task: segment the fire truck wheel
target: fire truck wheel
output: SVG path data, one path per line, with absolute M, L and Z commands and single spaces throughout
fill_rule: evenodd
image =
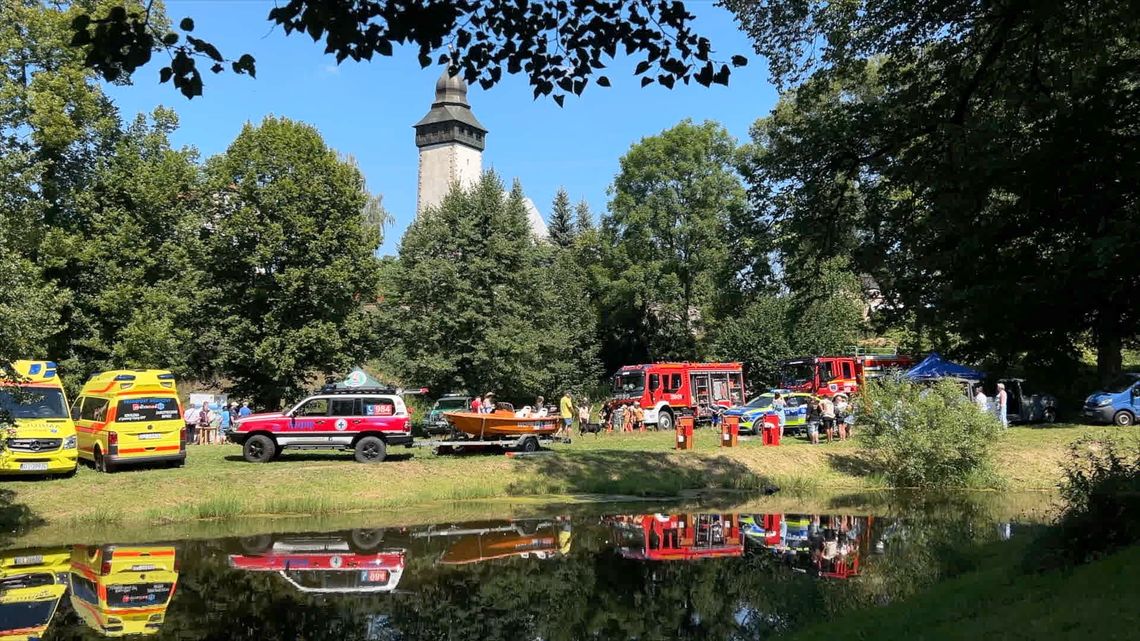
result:
M 383 461 L 386 455 L 386 446 L 383 440 L 378 437 L 372 436 L 366 436 L 357 441 L 355 448 L 355 461 L 362 463 L 377 463 Z
M 264 463 L 273 459 L 277 449 L 275 443 L 272 438 L 263 434 L 257 434 L 247 439 L 243 446 L 243 457 L 247 462 L 256 463 Z
M 658 416 L 658 429 L 661 431 L 670 432 L 675 429 L 675 424 L 673 414 L 666 410 L 662 410 Z

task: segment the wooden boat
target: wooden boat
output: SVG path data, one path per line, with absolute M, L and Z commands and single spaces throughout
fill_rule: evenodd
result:
M 531 417 L 516 417 L 513 412 L 498 409 L 495 413 L 485 414 L 466 412 L 446 412 L 442 415 L 457 430 L 471 437 L 481 440 L 491 438 L 518 437 L 526 435 L 550 436 L 559 430 L 559 416 Z

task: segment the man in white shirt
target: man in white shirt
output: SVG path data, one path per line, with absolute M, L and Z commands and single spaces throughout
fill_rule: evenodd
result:
M 198 423 L 201 414 L 201 410 L 196 404 L 192 404 L 184 411 L 184 420 L 187 437 L 187 443 L 196 443 L 195 437 Z
M 985 412 L 989 412 L 989 401 L 983 390 L 982 386 L 977 386 L 977 392 L 974 399 L 980 411 Z

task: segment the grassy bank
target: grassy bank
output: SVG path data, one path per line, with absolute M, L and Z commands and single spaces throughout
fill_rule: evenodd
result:
M 995 545 L 987 557 L 980 560 L 980 569 L 940 583 L 918 595 L 884 607 L 861 609 L 801 631 L 790 637 L 796 641 L 860 639 L 899 640 L 924 639 L 932 640 L 1023 639 L 1035 641 L 1042 639 L 1136 639 L 1140 623 L 1140 609 L 1135 606 L 1140 593 L 1140 546 L 1135 546 L 1070 570 L 1058 570 L 1040 574 L 1024 574 L 1016 566 L 1018 555 Z
M 178 469 L 128 470 L 105 476 L 84 467 L 71 479 L 7 481 L 0 488 L 4 524 L 11 530 L 18 522 L 26 526 L 107 527 L 294 515 L 325 517 L 356 511 L 404 511 L 473 500 L 506 500 L 513 504 L 692 496 L 703 491 L 728 490 L 752 492 L 774 484 L 785 495 L 808 496 L 884 489 L 884 483 L 864 465 L 853 442 L 813 445 L 791 438 L 780 448 L 764 448 L 754 439 L 733 450 L 719 449 L 717 436 L 707 430 L 698 433 L 695 452 L 673 452 L 671 434 L 654 433 L 580 438 L 571 445 L 555 445 L 553 453 L 519 459 L 480 453 L 439 457 L 422 448 L 394 450 L 391 460 L 372 466 L 356 464 L 344 453 L 286 453 L 279 461 L 262 465 L 244 463 L 236 446 L 192 447 L 186 467 Z M 998 471 L 1007 479 L 1004 490 L 1045 490 L 1055 487 L 1066 445 L 1084 433 L 1117 433 L 1111 428 L 1063 426 L 1045 429 L 1017 428 L 1010 430 L 998 448 Z

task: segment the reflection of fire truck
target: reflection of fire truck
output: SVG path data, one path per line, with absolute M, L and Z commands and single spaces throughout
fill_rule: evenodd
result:
M 618 551 L 623 557 L 641 560 L 664 561 L 743 556 L 744 542 L 738 514 L 709 514 L 703 513 L 675 515 L 650 514 L 605 517 L 613 530 L 619 547 Z
M 7 551 L 0 558 L 0 641 L 29 641 L 43 637 L 67 588 L 68 573 L 70 566 L 70 552 L 65 548 Z
M 350 533 L 325 535 L 308 535 L 302 534 L 283 536 L 277 540 L 268 535 L 241 539 L 241 546 L 245 554 L 235 554 L 228 557 L 229 565 L 235 569 L 258 572 L 274 572 L 300 592 L 323 593 L 358 593 L 389 592 L 395 590 L 405 569 L 406 553 L 403 549 L 375 549 L 381 544 L 382 530 L 355 530 Z
M 780 386 L 791 391 L 811 393 L 823 397 L 829 397 L 841 392 L 849 395 L 858 391 L 859 386 L 867 379 L 881 376 L 889 370 L 908 368 L 915 363 L 913 357 L 892 353 L 860 353 L 856 351 L 854 355 L 805 357 L 782 360 Z
M 614 374 L 613 400 L 622 405 L 638 403 L 644 411 L 644 422 L 648 425 L 656 425 L 663 430 L 668 431 L 674 429 L 676 417 L 681 415 L 694 416 L 698 421 L 711 418 L 713 407 L 729 407 L 744 404 L 744 384 L 741 363 L 687 363 L 663 363 L 624 366 Z
M 447 546 L 438 559 L 439 564 L 459 565 L 514 557 L 544 559 L 568 553 L 570 549 L 571 525 L 569 518 L 560 517 L 553 520 L 496 521 L 468 523 L 460 527 L 432 528 L 414 533 L 413 537 L 423 539 L 443 539 Z
M 71 569 L 71 602 L 74 609 L 90 627 L 106 636 L 118 636 L 156 633 L 163 623 L 168 606 L 174 594 L 178 576 L 178 570 L 175 547 L 165 546 L 91 546 L 79 545 L 72 548 Z

